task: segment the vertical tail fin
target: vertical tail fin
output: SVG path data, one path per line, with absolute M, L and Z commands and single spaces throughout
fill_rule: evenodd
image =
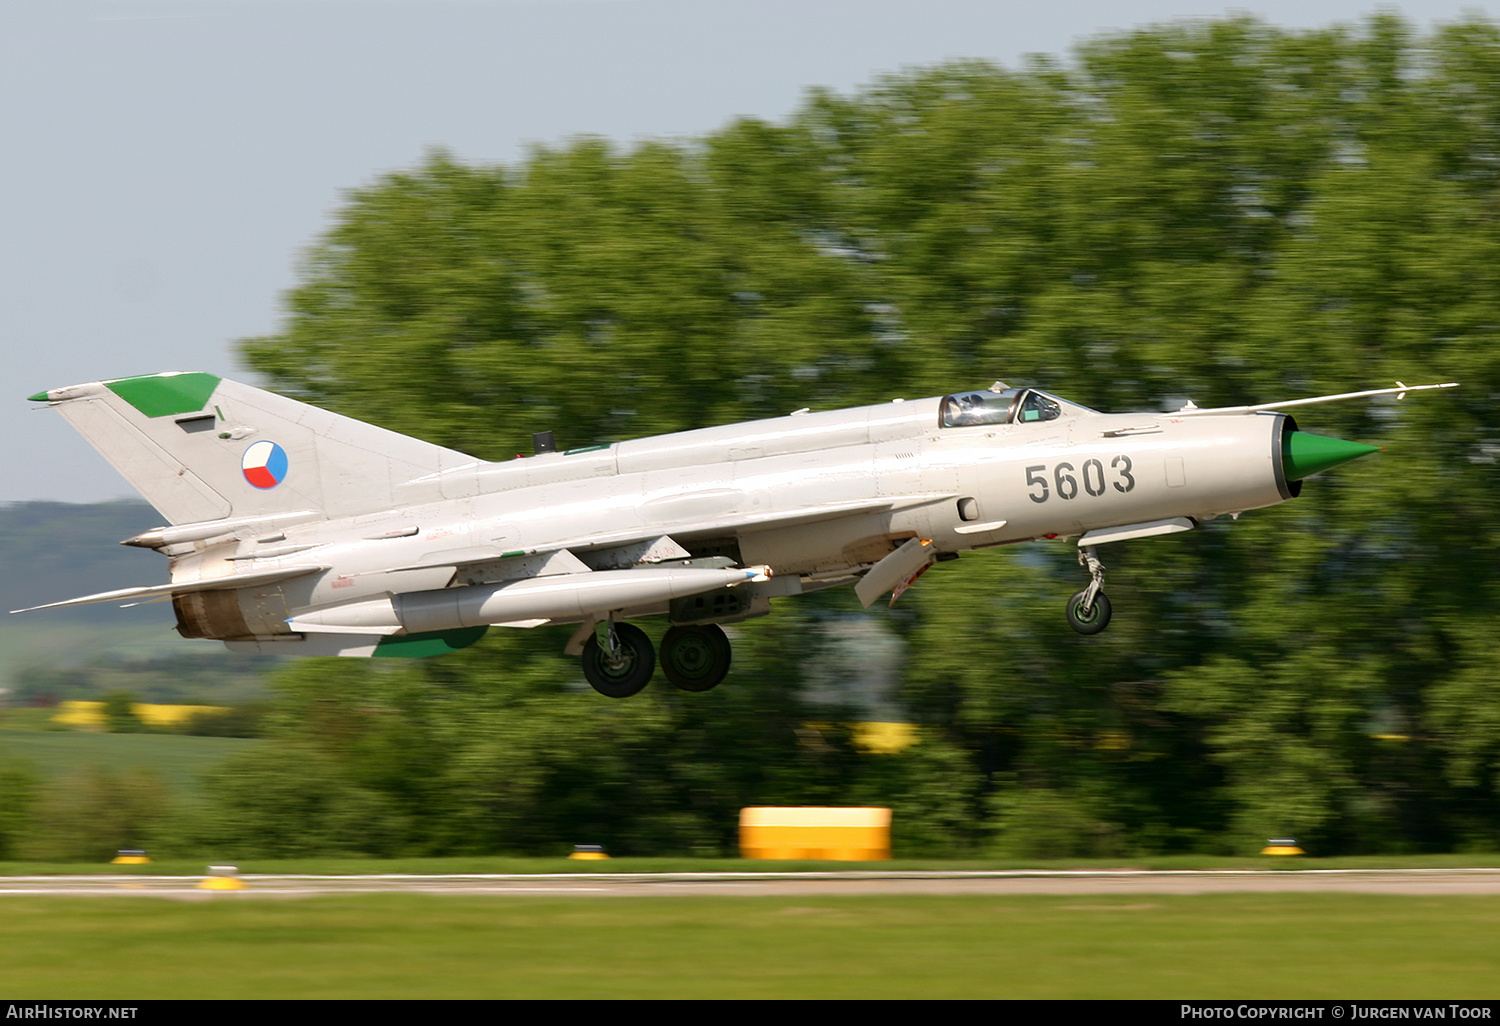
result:
M 476 462 L 472 457 L 207 373 L 171 372 L 53 389 L 30 397 L 55 408 L 173 525 L 236 517 L 269 516 L 299 510 L 320 510 L 331 517 L 388 509 L 398 504 L 397 491 L 402 484 Z

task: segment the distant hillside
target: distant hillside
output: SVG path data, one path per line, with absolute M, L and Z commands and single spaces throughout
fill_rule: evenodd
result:
M 0 606 L 6 611 L 100 591 L 167 582 L 166 559 L 147 550 L 119 545 L 120 541 L 162 523 L 161 515 L 142 501 L 122 501 L 91 504 L 29 502 L 0 505 Z M 43 618 L 57 622 L 125 624 L 173 623 L 172 613 L 166 606 L 139 606 L 124 610 L 112 605 L 95 605 L 60 611 L 26 614 L 28 623 Z
M 196 660 L 243 662 L 213 642 L 186 640 L 177 635 L 171 603 L 151 603 L 124 608 L 112 603 L 10 615 L 7 611 L 92 593 L 168 581 L 166 560 L 155 552 L 119 545 L 120 541 L 162 523 L 160 515 L 145 503 L 121 501 L 91 504 L 31 502 L 0 505 L 0 660 L 0 687 L 11 687 L 19 670 L 189 656 Z

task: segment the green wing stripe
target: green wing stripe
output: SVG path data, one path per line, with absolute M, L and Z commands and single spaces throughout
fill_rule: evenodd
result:
M 218 376 L 200 372 L 154 375 L 120 379 L 104 382 L 107 387 L 147 417 L 158 417 L 197 412 L 205 407 L 220 381 Z
M 487 626 L 383 637 L 372 655 L 379 657 L 421 658 L 446 654 L 468 646 L 478 641 L 488 630 Z

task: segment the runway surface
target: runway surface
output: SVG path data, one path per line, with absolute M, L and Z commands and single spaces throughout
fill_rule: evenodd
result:
M 1117 895 L 1299 892 L 1419 895 L 1500 895 L 1500 869 L 1478 869 L 1191 871 L 1145 871 L 837 872 L 762 873 L 362 875 L 346 876 L 228 874 L 245 886 L 237 890 L 203 889 L 205 876 L 41 876 L 0 878 L 0 899 L 9 896 L 134 896 L 194 899 L 260 897 L 299 897 L 335 894 L 408 893 L 509 896 L 646 896 L 945 895 Z

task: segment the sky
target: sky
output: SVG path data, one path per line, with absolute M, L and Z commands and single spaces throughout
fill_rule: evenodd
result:
M 1282 0 L 1228 4 L 1181 0 L 398 0 L 4 0 L 0 7 L 0 380 L 0 427 L 6 455 L 0 502 L 39 499 L 86 503 L 132 495 L 127 484 L 56 415 L 23 398 L 46 388 L 164 370 L 201 370 L 251 381 L 236 357 L 236 340 L 277 331 L 283 295 L 297 283 L 299 255 L 327 229 L 345 194 L 389 172 L 415 166 L 434 147 L 474 164 L 516 163 L 531 145 L 596 134 L 626 145 L 643 139 L 699 137 L 742 115 L 783 120 L 813 85 L 850 93 L 885 73 L 957 58 L 982 58 L 1013 67 L 1028 52 L 1065 56 L 1079 40 L 1154 22 L 1250 13 L 1280 26 L 1306 28 L 1360 20 L 1378 8 L 1367 0 Z M 1500 17 L 1500 1 L 1409 0 L 1385 5 L 1421 29 L 1471 13 Z

